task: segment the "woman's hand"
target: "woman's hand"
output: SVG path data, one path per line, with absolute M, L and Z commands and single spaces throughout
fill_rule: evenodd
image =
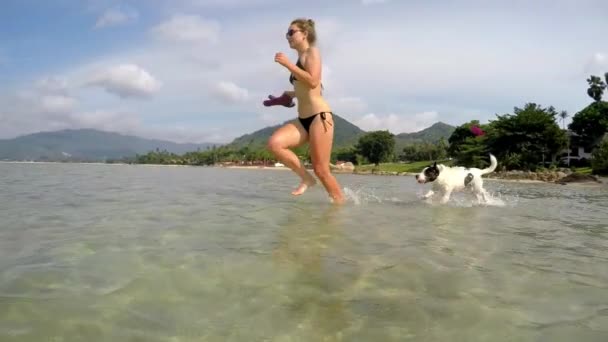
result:
M 283 66 L 287 67 L 290 63 L 289 59 L 288 58 L 284 53 L 280 52 L 275 54 L 275 61 Z

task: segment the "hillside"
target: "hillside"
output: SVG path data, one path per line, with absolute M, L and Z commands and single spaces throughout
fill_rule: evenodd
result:
M 411 144 L 420 143 L 436 143 L 443 137 L 447 141 L 450 136 L 455 129 L 455 127 L 441 122 L 436 122 L 435 124 L 421 131 L 410 133 L 402 133 L 395 136 L 395 150 L 400 154 L 404 147 Z
M 181 144 L 168 141 L 143 138 L 91 129 L 70 129 L 58 131 L 37 133 L 22 136 L 12 139 L 0 140 L 0 160 L 57 161 L 102 161 L 132 157 L 138 154 L 144 154 L 157 149 L 179 154 L 199 150 L 204 150 L 214 144 Z M 413 133 L 404 133 L 396 135 L 395 153 L 399 154 L 407 144 L 423 142 L 435 143 L 442 137 L 447 139 L 455 128 L 444 123 L 439 122 L 421 131 Z M 366 132 L 338 115 L 334 115 L 335 127 L 334 150 L 355 145 L 360 137 Z M 252 148 L 263 148 L 271 135 L 281 125 L 276 125 L 263 128 L 237 138 L 226 146 L 238 149 L 245 146 Z
M 334 113 L 334 148 L 348 147 L 355 144 L 358 140 L 365 132 L 353 124 Z M 287 122 L 282 123 L 282 124 L 266 127 L 248 134 L 242 135 L 231 142 L 228 146 L 236 148 L 240 148 L 245 146 L 254 147 L 263 147 L 267 142 L 274 131 Z
M 441 122 L 437 122 L 429 127 L 423 130 L 417 132 L 409 133 L 403 133 L 396 135 L 396 139 L 403 143 L 414 143 L 431 142 L 435 142 L 439 141 L 441 137 L 446 139 L 450 136 L 455 129 L 455 127 Z
M 0 140 L 0 160 L 58 161 L 103 161 L 109 159 L 117 159 L 134 156 L 138 154 L 144 154 L 155 149 L 164 150 L 178 154 L 199 149 L 205 149 L 213 144 L 181 144 L 168 141 L 143 138 L 91 129 L 68 129 L 59 131 L 36 133 L 22 136 L 12 139 Z
M 442 137 L 447 140 L 456 127 L 441 122 L 437 122 L 431 126 L 418 132 L 408 133 L 403 133 L 395 135 L 395 151 L 398 155 L 406 145 L 417 143 L 437 143 Z M 334 114 L 335 122 L 336 126 L 335 131 L 334 149 L 338 149 L 355 145 L 360 137 L 367 132 L 337 115 Z M 266 143 L 273 132 L 283 124 L 266 127 L 251 133 L 239 137 L 232 141 L 228 146 L 236 148 L 240 148 L 245 146 L 254 147 L 263 147 Z

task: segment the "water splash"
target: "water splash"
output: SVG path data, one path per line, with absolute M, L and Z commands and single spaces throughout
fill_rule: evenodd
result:
M 430 199 L 425 199 L 424 196 L 428 190 L 421 188 L 413 194 L 407 200 L 402 198 L 392 197 L 386 197 L 379 195 L 372 189 L 363 187 L 354 189 L 355 188 L 344 187 L 343 191 L 348 202 L 358 205 L 373 203 L 410 203 L 414 202 L 425 203 L 431 205 L 443 205 Z M 457 192 L 452 194 L 450 200 L 444 205 L 456 207 L 515 207 L 519 202 L 519 197 L 517 196 L 503 194 L 499 191 L 493 191 L 487 190 L 487 201 L 480 203 L 474 195 L 467 193 L 463 193 Z
M 487 190 L 487 196 L 486 194 L 487 201 L 483 202 L 479 202 L 473 194 L 457 192 L 451 194 L 449 202 L 443 205 L 457 207 L 477 207 L 481 206 L 494 207 L 515 207 L 519 202 L 519 197 L 502 194 L 500 191 L 493 191 Z M 432 205 L 442 205 L 437 200 L 429 199 L 425 199 L 424 196 L 428 190 L 420 188 L 416 193 L 416 197 L 422 202 Z
M 347 200 L 352 202 L 356 205 L 360 205 L 363 203 L 382 203 L 383 199 L 373 193 L 373 190 L 367 190 L 362 188 L 355 190 L 345 187 L 343 190 Z

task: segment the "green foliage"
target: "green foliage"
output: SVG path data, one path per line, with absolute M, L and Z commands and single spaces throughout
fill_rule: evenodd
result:
M 430 143 L 418 143 L 406 145 L 403 149 L 401 154 L 399 155 L 399 159 L 403 161 L 415 161 L 432 160 L 445 159 L 447 156 L 447 152 L 448 146 L 445 138 L 441 137 L 436 144 Z
M 500 161 L 502 165 L 508 169 L 528 169 L 532 170 L 550 160 L 555 161 L 562 149 L 566 146 L 567 138 L 564 132 L 557 123 L 558 112 L 552 107 L 545 108 L 533 103 L 528 103 L 522 108 L 514 107 L 514 114 L 496 115 L 497 119 L 486 125 L 481 125 L 475 120 L 457 127 L 449 139 L 449 152 L 457 161 L 461 165 L 472 167 L 486 167 L 489 163 L 487 156 L 491 151 Z M 477 137 L 469 130 L 472 125 L 477 125 L 485 131 L 485 135 Z
M 143 164 L 162 164 L 185 165 L 213 165 L 217 163 L 223 163 L 230 162 L 234 163 L 267 164 L 273 162 L 274 158 L 268 149 L 255 149 L 247 147 L 236 149 L 227 146 L 215 147 L 203 151 L 197 151 L 189 152 L 179 155 L 162 151 L 152 151 L 144 155 L 137 155 L 133 162 Z
M 528 103 L 522 108 L 514 107 L 514 114 L 497 115 L 497 119 L 491 122 L 487 137 L 487 144 L 488 150 L 493 152 L 501 160 L 509 159 L 514 166 L 519 164 L 521 168 L 533 170 L 548 161 L 555 161 L 560 152 L 566 147 L 567 137 L 565 133 L 559 126 L 557 122 L 558 113 L 554 107 L 543 108 L 535 103 Z
M 562 127 L 565 131 L 565 121 L 568 117 L 569 115 L 567 111 L 561 111 L 559 114 L 559 116 L 562 122 Z
M 454 157 L 458 162 L 459 165 L 470 167 L 474 167 L 483 168 L 489 165 L 488 156 L 488 149 L 486 141 L 487 139 L 484 135 L 479 137 L 468 137 L 462 142 L 458 151 L 454 156 Z
M 136 156 L 136 160 L 138 163 L 149 164 L 183 164 L 183 160 L 176 154 L 165 151 L 167 150 L 160 151 L 157 149 L 154 151 L 152 151 L 147 154 L 141 156 L 139 155 Z
M 468 142 L 469 144 L 473 141 L 467 139 L 470 138 L 476 138 L 476 136 L 471 132 L 470 128 L 475 125 L 480 127 L 482 130 L 487 131 L 488 128 L 487 125 L 481 125 L 478 120 L 473 120 L 456 127 L 455 129 L 448 139 L 449 146 L 448 151 L 449 154 L 456 157 L 460 152 L 464 144 Z
M 593 146 L 599 142 L 601 138 L 608 129 L 608 102 L 602 101 L 594 102 L 589 105 L 574 115 L 569 127 L 572 131 L 578 135 L 579 143 L 585 146 Z
M 421 171 L 425 167 L 432 165 L 435 161 L 439 164 L 440 163 L 449 166 L 453 165 L 452 161 L 439 159 L 439 160 L 433 160 L 431 161 L 427 160 L 408 163 L 381 163 L 377 165 L 373 164 L 364 165 L 360 165 L 356 167 L 356 172 L 373 172 L 375 171 L 404 173 L 402 172 L 411 173 L 416 173 Z
M 338 161 L 343 161 L 350 162 L 356 165 L 358 164 L 357 152 L 354 147 L 342 147 L 344 148 L 335 149 L 332 153 L 331 161 L 334 163 Z
M 453 157 L 459 165 L 470 167 L 476 167 L 483 168 L 489 164 L 487 156 L 488 156 L 487 139 L 485 135 L 477 137 L 471 132 L 470 128 L 475 125 L 478 126 L 487 133 L 492 128 L 488 125 L 481 125 L 478 120 L 473 120 L 462 125 L 458 126 L 448 140 L 449 144 L 448 151 L 449 155 Z
M 592 75 L 586 80 L 589 84 L 589 88 L 587 90 L 587 94 L 593 99 L 597 102 L 601 101 L 603 93 L 606 88 L 606 83 L 603 82 L 600 77 Z M 607 84 L 608 82 L 608 78 L 607 73 L 605 75 Z
M 598 144 L 603 136 L 608 130 L 608 102 L 601 101 L 602 96 L 608 82 L 608 72 L 604 74 L 605 82 L 598 76 L 592 75 L 587 79 L 589 86 L 586 93 L 595 101 L 574 115 L 573 119 L 569 127 L 577 135 L 575 143 L 579 144 L 586 147 L 593 147 Z
M 522 155 L 519 153 L 514 152 L 510 152 L 506 154 L 505 154 L 501 160 L 501 163 L 503 167 L 510 170 L 517 169 L 521 169 L 524 164 L 522 160 Z
M 608 136 L 606 136 L 601 142 L 598 147 L 594 150 L 592 154 L 593 158 L 591 164 L 593 173 L 600 175 L 608 175 Z
M 386 130 L 380 130 L 367 133 L 360 138 L 355 148 L 358 154 L 359 154 L 365 158 L 371 163 L 377 165 L 381 162 L 389 161 L 393 159 L 393 154 L 395 142 L 394 135 Z

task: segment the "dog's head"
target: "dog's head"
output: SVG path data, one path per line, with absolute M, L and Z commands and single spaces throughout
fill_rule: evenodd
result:
M 415 175 L 415 177 L 418 183 L 422 184 L 435 181 L 438 178 L 441 171 L 441 165 L 438 166 L 436 162 L 434 164 L 424 168 L 420 173 Z

